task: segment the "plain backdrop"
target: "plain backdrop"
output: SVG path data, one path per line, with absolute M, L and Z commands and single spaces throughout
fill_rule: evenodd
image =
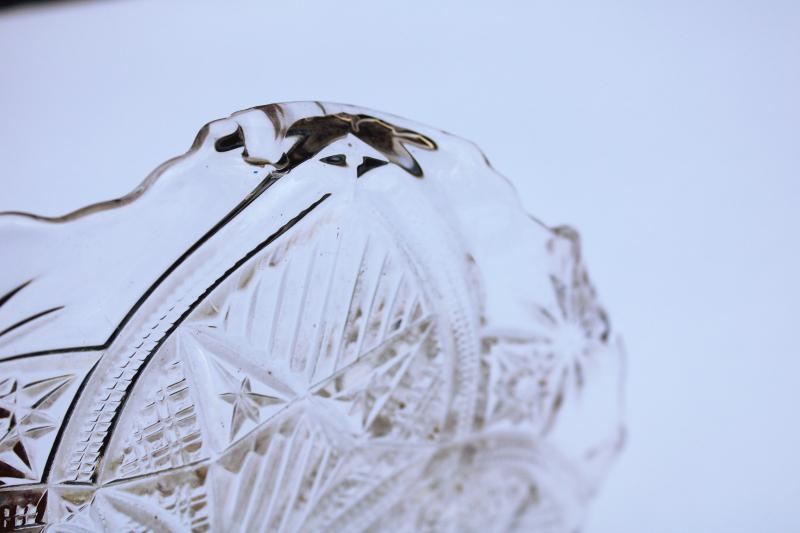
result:
M 516 184 L 527 210 L 549 223 L 569 223 L 580 230 L 591 275 L 629 351 L 626 407 L 629 435 L 627 446 L 592 508 L 587 532 L 780 532 L 800 530 L 800 433 L 798 429 L 800 258 L 800 2 L 735 1 L 591 2 L 290 2 L 168 2 L 163 0 L 78 3 L 0 12 L 0 209 L 23 209 L 54 215 L 127 192 L 159 163 L 186 150 L 200 125 L 259 103 L 313 99 L 353 103 L 402 115 L 477 141 L 500 171 Z

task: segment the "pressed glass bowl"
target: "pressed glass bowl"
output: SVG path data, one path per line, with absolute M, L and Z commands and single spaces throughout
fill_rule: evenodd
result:
M 621 352 L 582 263 L 577 232 L 567 227 L 547 227 L 524 212 L 513 189 L 474 145 L 458 137 L 389 115 L 345 105 L 314 103 L 268 104 L 203 126 L 189 151 L 159 167 L 129 195 L 54 218 L 8 211 L 0 216 L 0 247 L 4 259 L 0 281 L 0 531 L 47 527 L 53 531 L 253 531 L 385 530 L 402 531 L 574 531 L 623 440 L 620 401 Z

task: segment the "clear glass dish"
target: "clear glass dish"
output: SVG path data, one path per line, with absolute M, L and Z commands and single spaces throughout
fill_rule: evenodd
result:
M 587 277 L 577 233 L 568 227 L 549 228 L 524 212 L 513 189 L 473 144 L 447 133 L 386 114 L 345 105 L 311 102 L 269 105 L 246 110 L 202 127 L 189 152 L 163 164 L 128 195 L 52 218 L 17 212 L 0 213 L 0 249 L 4 258 L 0 283 L 0 531 L 45 527 L 53 531 L 311 531 L 328 530 L 459 531 L 574 531 L 623 441 L 620 386 L 623 366 L 619 343 Z

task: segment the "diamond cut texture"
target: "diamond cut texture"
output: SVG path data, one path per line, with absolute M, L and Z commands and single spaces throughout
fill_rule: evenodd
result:
M 128 195 L 56 217 L 0 212 L 0 247 L 15 260 L 4 266 L 0 300 L 0 531 L 45 527 L 53 531 L 575 531 L 625 439 L 621 403 L 623 360 L 620 342 L 588 278 L 577 233 L 569 227 L 548 227 L 525 214 L 512 187 L 474 145 L 452 135 L 393 116 L 345 105 L 312 102 L 263 105 L 205 125 L 187 153 L 164 164 Z

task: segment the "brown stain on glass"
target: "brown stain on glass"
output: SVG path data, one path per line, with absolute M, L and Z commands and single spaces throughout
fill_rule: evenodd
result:
M 264 112 L 272 124 L 274 129 L 274 135 L 276 140 L 285 135 L 285 131 L 283 128 L 285 114 L 282 107 L 277 104 L 268 104 L 270 105 L 258 106 L 255 108 Z
M 236 131 L 228 135 L 221 137 L 215 141 L 214 145 L 216 152 L 225 152 L 244 147 L 244 135 L 241 126 L 238 126 Z
M 337 154 L 321 158 L 319 161 L 323 163 L 335 166 L 346 167 L 347 163 L 346 156 L 343 154 Z
M 284 130 L 283 114 L 278 104 L 256 108 L 264 112 L 272 123 L 276 131 L 282 133 L 286 137 L 299 137 L 295 143 L 275 165 L 280 172 L 287 172 L 314 157 L 322 150 L 334 142 L 351 134 L 382 154 L 392 163 L 398 166 L 415 177 L 423 178 L 423 170 L 405 146 L 410 145 L 427 150 L 437 150 L 437 145 L 433 140 L 426 136 L 408 129 L 401 128 L 381 119 L 363 114 L 339 113 L 301 118 Z M 216 141 L 224 148 L 236 146 L 240 140 L 245 145 L 238 130 L 230 135 Z
M 374 169 L 388 164 L 388 162 L 367 156 L 366 155 L 363 159 L 362 163 L 358 165 L 357 170 L 357 177 L 360 177 L 364 174 Z

